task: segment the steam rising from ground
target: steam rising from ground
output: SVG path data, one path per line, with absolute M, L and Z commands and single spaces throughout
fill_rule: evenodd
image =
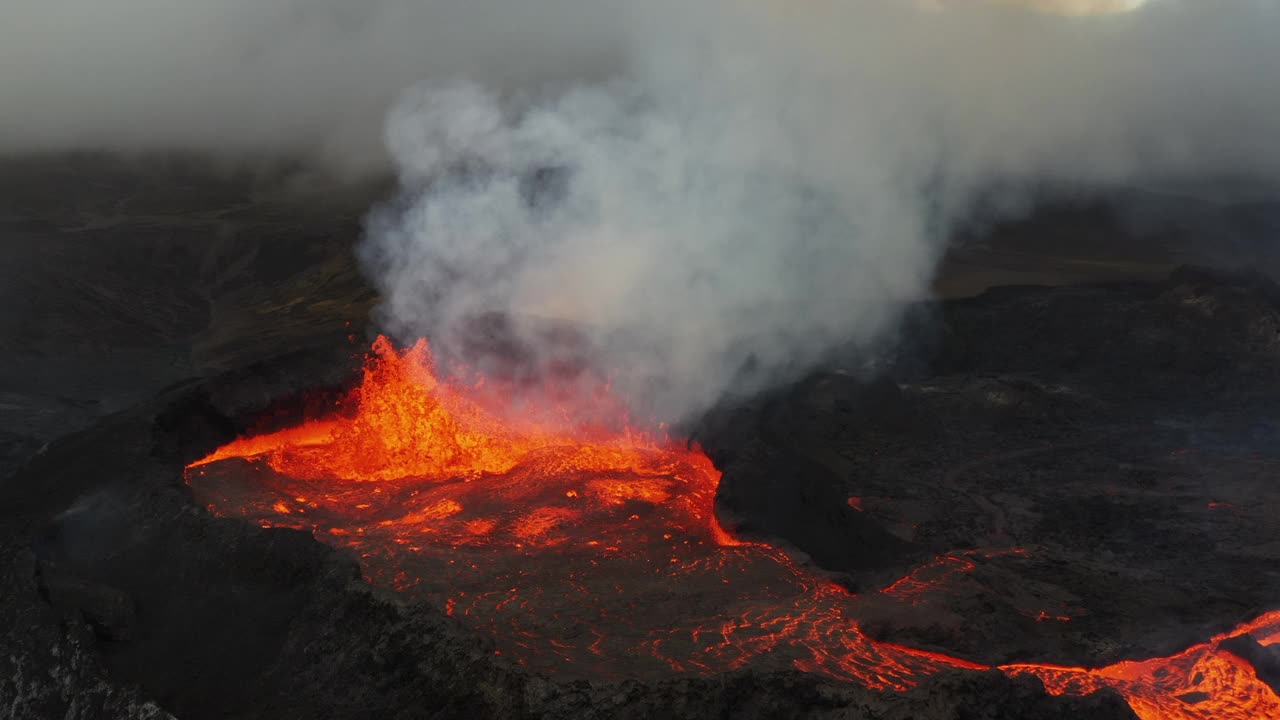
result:
M 661 417 L 680 418 L 701 411 L 732 387 L 748 389 L 794 375 L 843 342 L 869 349 L 894 327 L 903 302 L 924 296 L 947 232 L 980 189 L 1036 182 L 1153 181 L 1206 173 L 1271 172 L 1280 160 L 1265 119 L 1280 106 L 1279 62 L 1265 20 L 1280 20 L 1274 10 L 1242 4 L 1214 11 L 1177 5 L 1103 20 L 1066 20 L 987 6 L 929 12 L 901 2 L 754 3 L 737 0 L 638 18 L 622 78 L 610 84 L 587 84 L 547 96 L 501 93 L 473 84 L 428 84 L 409 93 L 391 114 L 387 137 L 407 194 L 401 205 L 375 216 L 365 254 L 388 300 L 385 318 L 396 332 L 452 342 L 472 318 L 490 312 L 567 320 L 587 329 L 605 367 L 622 368 L 621 388 Z
M 20 0 L 0 44 L 0 150 L 78 147 L 312 152 L 348 169 L 378 166 L 377 128 L 391 99 L 415 82 L 390 114 L 385 139 L 405 195 L 372 217 L 363 257 L 387 299 L 382 318 L 401 337 L 428 335 L 448 352 L 471 317 L 488 312 L 569 320 L 587 328 L 602 367 L 622 368 L 619 385 L 665 418 L 680 418 L 703 409 L 733 384 L 748 387 L 799 372 L 840 342 L 871 347 L 894 325 L 901 302 L 924 295 L 950 225 L 966 213 L 976 192 L 1043 181 L 1140 183 L 1222 175 L 1276 176 L 1280 162 L 1273 122 L 1280 111 L 1280 7 L 1268 0 L 1152 0 L 1133 13 L 1081 18 L 1026 12 L 1025 5 L 1069 13 L 1128 10 L 1138 2 L 1055 0 L 702 0 L 692 3 L 592 0 L 305 2 L 90 3 Z

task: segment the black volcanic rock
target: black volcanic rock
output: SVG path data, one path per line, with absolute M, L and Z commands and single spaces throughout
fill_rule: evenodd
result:
M 943 674 L 906 693 L 883 693 L 796 672 L 743 672 L 653 682 L 559 682 L 531 674 L 495 655 L 488 641 L 435 609 L 369 588 L 347 556 L 302 533 L 216 519 L 191 501 L 180 466 L 249 427 L 286 425 L 347 386 L 367 346 L 366 319 L 375 298 L 352 260 L 351 246 L 378 188 L 314 194 L 174 163 L 82 157 L 7 161 L 1 165 L 0 334 L 7 350 L 0 376 L 0 715 L 17 718 L 183 718 L 572 717 L 1094 718 L 1134 717 L 1113 692 L 1082 698 L 1048 697 L 1034 680 L 991 673 Z M 1172 653 L 1250 618 L 1276 602 L 1277 408 L 1274 289 L 1262 276 L 1189 268 L 1156 283 L 1065 288 L 1017 287 L 925 308 L 884 381 L 863 380 L 861 357 L 739 407 L 697 433 L 725 472 L 721 504 L 740 525 L 858 580 L 864 629 L 880 638 L 979 660 L 1091 664 Z M 991 257 L 1048 282 L 1082 278 L 1081 264 L 1054 258 L 1098 237 L 1096 221 L 1047 217 Z M 906 602 L 879 594 L 877 584 L 928 566 L 921 558 L 959 552 L 971 566 Z M 1227 643 L 1275 687 L 1271 650 L 1243 640 Z M 554 172 L 526 184 L 530 203 L 555 202 L 561 178 Z M 1090 261 L 1087 272 L 1128 278 Z M 1252 212 L 1249 231 L 1270 226 Z
M 1275 427 L 1280 427 L 1280 293 L 1273 282 L 1256 274 L 1182 268 L 1160 283 L 1058 288 L 1005 288 L 941 305 L 934 343 L 913 343 L 929 352 L 889 363 L 892 393 L 829 367 L 804 382 L 711 416 L 697 435 L 724 471 L 719 505 L 745 529 L 780 538 L 825 569 L 853 575 L 867 628 L 878 638 L 991 663 L 1032 662 L 1089 665 L 1171 654 L 1247 619 L 1280 599 L 1280 579 L 1267 568 L 1280 557 L 1269 512 L 1280 500 L 1271 478 L 1280 453 Z M 902 576 L 937 555 L 943 579 L 906 603 L 880 594 L 892 567 Z
M 298 531 L 259 528 L 233 519 L 217 519 L 192 506 L 181 477 L 179 452 L 172 433 L 206 443 L 223 431 L 200 432 L 199 424 L 240 425 L 241 416 L 214 420 L 203 388 L 179 388 L 147 405 L 57 442 L 0 489 L 0 501 L 15 510 L 0 523 L 0 540 L 8 581 L 0 589 L 1 650 L 0 703 L 16 718 L 161 718 L 167 710 L 182 718 L 362 718 L 366 717 L 547 718 L 736 717 L 913 719 L 1133 717 L 1114 693 L 1085 698 L 1050 698 L 1034 682 L 993 673 L 944 674 L 907 693 L 885 693 L 795 672 L 741 671 L 713 677 L 647 682 L 556 682 L 531 674 L 495 655 L 491 643 L 428 605 L 403 605 L 362 582 L 351 559 Z M 175 423 L 172 408 L 194 409 L 191 424 Z
M 844 574 L 859 590 L 860 614 L 875 637 L 993 663 L 1015 660 L 1081 664 L 1171 653 L 1246 619 L 1280 590 L 1266 571 L 1276 557 L 1267 508 L 1276 507 L 1267 464 L 1280 453 L 1261 423 L 1278 398 L 1264 375 L 1271 349 L 1238 331 L 1267 324 L 1269 302 L 1254 288 L 1199 279 L 1160 286 L 1011 291 L 947 307 L 948 332 L 934 374 L 903 374 L 895 384 L 829 371 L 710 418 L 698 435 L 725 472 L 719 504 L 743 530 L 802 551 L 818 566 Z M 184 717 L 415 717 L 423 707 L 442 717 L 836 717 L 875 718 L 1132 717 L 1118 697 L 1050 698 L 1033 681 L 977 672 L 937 676 L 910 693 L 884 693 L 796 673 L 740 672 L 709 678 L 613 683 L 558 682 L 530 674 L 496 656 L 488 642 L 429 606 L 402 605 L 359 580 L 351 560 L 302 533 L 216 519 L 191 504 L 179 467 L 266 413 L 282 424 L 306 409 L 295 397 L 306 387 L 342 388 L 359 358 L 329 349 L 249 366 L 207 382 L 177 386 L 151 403 L 54 443 L 0 490 L 7 513 L 0 526 L 8 577 L 3 602 L 6 633 L 0 678 L 0 702 L 21 717 L 159 717 L 163 709 Z M 1154 379 L 1135 393 L 1114 380 L 1112 353 L 1038 367 L 1036 357 L 1055 353 L 1050 334 L 1025 343 L 1036 318 L 1083 312 L 1073 305 L 1152 319 L 1222 331 L 1217 395 L 1183 376 L 1157 393 Z M 946 553 L 962 553 L 957 570 L 907 603 L 882 596 L 876 589 Z M 1230 323 L 1201 321 L 1201 306 L 1169 298 L 1206 297 Z M 979 351 L 961 341 L 974 334 L 1008 344 Z M 967 354 L 964 373 L 943 361 L 959 347 Z M 1094 342 L 1122 345 L 1120 334 Z M 991 333 L 1004 318 L 1009 335 Z
M 1221 648 L 1236 655 L 1250 663 L 1257 673 L 1259 678 L 1280 696 L 1280 648 L 1273 646 L 1264 646 L 1248 636 L 1241 636 L 1226 640 L 1220 643 Z
M 724 473 L 717 495 L 717 512 L 726 528 L 739 534 L 781 540 L 812 558 L 820 568 L 853 576 L 879 573 L 887 568 L 900 569 L 925 558 L 922 551 L 887 531 L 883 526 L 850 507 L 841 468 L 823 446 L 820 433 L 810 434 L 813 421 L 835 416 L 842 422 L 864 427 L 881 424 L 902 426 L 907 410 L 897 385 L 883 380 L 865 383 L 841 376 L 832 376 L 772 394 L 748 407 L 737 407 L 709 419 L 699 435 L 712 459 Z
M 1212 391 L 1280 369 L 1280 288 L 1264 276 L 1187 267 L 1175 271 L 1165 282 L 1152 285 L 1078 287 L 1053 290 L 1042 288 L 999 288 L 972 299 L 950 303 L 946 312 L 947 342 L 932 364 L 934 373 L 942 375 L 996 373 L 1048 374 L 1096 386 L 1119 398 L 1157 398 L 1175 385 L 1180 393 Z

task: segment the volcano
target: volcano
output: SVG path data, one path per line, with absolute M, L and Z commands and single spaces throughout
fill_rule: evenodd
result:
M 1157 284 L 993 291 L 927 315 L 951 329 L 924 367 L 910 362 L 922 349 L 903 347 L 893 382 L 828 368 L 797 384 L 733 403 L 680 432 L 632 418 L 607 386 L 517 386 L 466 369 L 438 367 L 425 340 L 401 349 L 378 337 L 370 353 L 317 351 L 286 356 L 164 393 L 154 401 L 50 447 L 7 486 L 32 545 L 9 566 L 14 588 L 31 588 L 20 618 L 63 618 L 44 632 L 56 655 L 23 654 L 31 664 L 75 658 L 78 684 L 109 673 L 98 707 L 136 717 L 221 715 L 306 717 L 322 710 L 344 716 L 437 702 L 446 716 L 736 713 L 750 706 L 801 717 L 862 707 L 863 717 L 963 717 L 974 706 L 998 708 L 996 717 L 1259 718 L 1280 715 L 1275 687 L 1280 620 L 1269 570 L 1272 443 L 1270 378 L 1280 360 L 1280 291 L 1259 277 L 1184 270 Z M 1058 343 L 1082 313 L 1112 319 L 1072 338 L 1101 360 L 1083 363 Z M 1014 354 L 965 343 L 999 323 Z M 1168 363 L 1150 366 L 1153 345 Z M 57 692 L 22 701 L 57 702 Z M 1125 335 L 1135 321 L 1151 332 Z
M 797 382 L 726 401 L 693 423 L 666 428 L 632 412 L 607 383 L 573 373 L 521 374 L 519 353 L 497 342 L 502 362 L 469 364 L 433 354 L 429 339 L 397 345 L 360 324 L 372 300 L 349 267 L 349 249 L 337 241 L 312 271 L 237 284 L 217 302 L 199 344 L 202 372 L 96 410 L 67 405 L 55 416 L 70 435 L 6 426 L 28 451 L 3 485 L 0 707 L 19 718 L 605 717 L 1104 718 L 1263 718 L 1277 716 L 1280 626 L 1275 526 L 1280 356 L 1280 289 L 1263 275 L 1190 268 L 1102 284 L 1002 287 L 916 306 L 896 343 L 872 370 L 841 354 Z M 16 387 L 75 389 L 72 357 L 90 329 L 58 342 L 25 335 L 33 360 L 8 367 Z M 165 363 L 142 354 L 94 356 L 96 371 L 126 380 Z M 135 330 L 139 347 L 199 325 L 166 299 L 174 323 Z M 177 250 L 156 254 L 155 293 L 167 293 Z M 992 250 L 976 249 L 960 263 L 990 263 Z M 101 330 L 125 342 L 124 321 Z M 263 237 L 275 237 L 279 213 L 271 213 Z M 289 301 L 308 287 L 317 304 Z M 250 333 L 257 312 L 273 323 Z M 108 290 L 86 297 L 95 312 Z
M 196 499 L 218 515 L 246 518 L 264 527 L 302 529 L 359 557 L 365 576 L 404 595 L 431 602 L 494 639 L 496 653 L 550 677 L 613 679 L 692 673 L 713 674 L 748 667 L 794 668 L 878 690 L 904 691 L 945 670 L 986 671 L 990 667 L 946 654 L 873 640 L 858 627 L 860 595 L 799 564 L 777 547 L 735 538 L 722 529 L 713 510 L 720 473 L 700 448 L 642 434 L 621 416 L 616 429 L 571 425 L 572 409 L 557 408 L 561 429 L 485 410 L 480 388 L 455 385 L 438 378 L 425 341 L 401 353 L 380 336 L 342 416 L 237 439 L 187 467 Z M 1280 640 L 1280 609 L 1174 655 L 1093 668 L 1021 663 L 998 666 L 1006 674 L 1036 676 L 1052 694 L 1086 695 L 1107 687 L 1116 690 L 1143 719 L 1280 717 L 1280 701 L 1251 665 L 1222 643 L 1246 638 L 1264 647 Z M 1030 550 L 1012 547 L 951 553 L 872 593 L 891 602 L 912 604 L 995 555 L 1022 556 Z M 1036 622 L 1071 622 L 1051 607 L 1034 613 Z M 621 407 L 601 389 L 592 404 Z M 666 603 L 680 603 L 682 610 L 675 619 Z

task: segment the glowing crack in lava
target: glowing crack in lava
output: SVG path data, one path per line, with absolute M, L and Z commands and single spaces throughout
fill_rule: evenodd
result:
M 493 400 L 504 395 L 492 382 L 439 379 L 425 341 L 402 353 L 380 338 L 365 366 L 363 380 L 335 417 L 236 440 L 188 467 L 187 479 L 197 497 L 219 515 L 244 517 L 265 526 L 307 529 L 326 542 L 355 551 L 369 580 L 431 603 L 493 637 L 498 652 L 529 668 L 560 676 L 655 677 L 677 673 L 714 673 L 746 666 L 795 668 L 886 690 L 905 690 L 943 669 L 991 670 L 977 663 L 870 639 L 856 624 L 860 598 L 801 566 L 775 547 L 736 541 L 719 527 L 712 508 L 720 474 L 702 451 L 663 436 L 636 431 L 606 387 L 587 395 L 548 392 L 513 420 Z M 1035 674 L 1055 695 L 1115 688 L 1146 719 L 1280 717 L 1280 700 L 1249 663 L 1219 647 L 1228 638 L 1247 634 L 1264 645 L 1280 641 L 1280 611 L 1177 655 L 1091 670 L 1026 664 L 998 668 L 1010 674 Z M 971 551 L 938 559 L 875 595 L 908 604 L 954 575 L 968 571 L 979 554 Z

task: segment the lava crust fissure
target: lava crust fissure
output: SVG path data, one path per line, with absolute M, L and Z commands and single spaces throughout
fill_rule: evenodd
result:
M 0 685 L 0 697 L 22 717 L 103 716 L 158 720 L 171 711 L 181 718 L 417 717 L 423 711 L 441 718 L 558 718 L 853 717 L 881 720 L 953 718 L 973 707 L 1002 707 L 1006 717 L 1053 720 L 1081 717 L 1131 717 L 1120 697 L 1051 698 L 1030 682 L 1016 682 L 998 674 L 943 674 L 906 693 L 886 694 L 801 673 L 743 670 L 716 677 L 637 683 L 559 683 L 525 671 L 495 652 L 492 642 L 428 604 L 393 602 L 356 578 L 356 567 L 345 555 L 317 543 L 310 534 L 215 518 L 191 508 L 170 455 L 155 452 L 152 436 L 197 438 L 218 435 L 193 424 L 155 423 L 166 408 L 199 404 L 199 390 L 182 390 L 55 444 L 4 488 L 6 496 L 24 496 L 28 478 L 48 479 L 51 490 L 28 502 L 24 524 L 4 526 L 4 628 L 28 628 L 4 645 L 27 668 L 59 678 L 54 685 L 24 673 Z M 88 633 L 84 618 L 103 611 L 94 593 L 64 594 L 38 585 L 53 574 L 62 576 L 56 583 L 111 589 L 106 595 L 133 600 L 112 640 Z M 128 484 L 75 485 L 74 478 L 130 477 Z M 43 528 L 33 553 L 27 539 L 34 526 Z
M 373 580 L 433 601 L 497 638 L 500 652 L 540 672 L 572 677 L 589 668 L 592 677 L 721 672 L 742 667 L 790 667 L 848 680 L 876 689 L 905 690 L 947 669 L 981 670 L 987 667 L 944 653 L 871 639 L 861 629 L 857 618 L 935 605 L 923 615 L 937 617 L 954 584 L 989 567 L 1022 562 L 1045 548 L 1019 548 L 1007 532 L 1005 513 L 988 498 L 970 498 L 992 516 L 997 538 L 973 550 L 951 550 L 882 588 L 852 596 L 772 546 L 732 538 L 720 528 L 711 503 L 721 477 L 705 455 L 634 431 L 513 424 L 486 411 L 469 389 L 440 381 L 422 344 L 401 356 L 380 340 L 355 399 L 359 407 L 350 420 L 318 421 L 274 434 L 238 440 L 193 465 L 191 483 L 217 512 L 241 514 L 262 524 L 308 528 L 335 544 L 355 550 Z M 818 564 L 868 566 L 856 553 L 842 558 L 829 552 L 848 540 L 883 567 L 911 545 L 863 519 L 862 497 L 840 502 L 840 474 L 849 468 L 839 453 L 794 432 L 814 408 L 770 401 L 757 445 L 735 459 L 760 473 L 745 491 L 719 495 L 718 502 L 751 518 L 751 522 L 814 552 Z M 1187 704 L 1190 716 L 1278 706 L 1270 689 L 1216 644 L 1230 637 L 1273 632 L 1271 615 L 1253 625 L 1171 657 L 1092 670 L 1015 662 L 1001 667 L 1009 674 L 1039 676 L 1055 694 L 1082 694 L 1105 688 L 1118 689 L 1135 709 L 1150 717 L 1162 717 Z M 1031 623 L 1070 623 L 1079 610 L 1013 597 L 1010 604 Z M 678 625 L 656 609 L 663 597 L 679 597 L 685 611 Z M 829 381 L 805 384 L 789 394 L 800 399 L 832 392 Z M 860 402 L 866 412 L 885 412 L 881 405 L 907 402 L 902 394 L 886 393 L 876 402 Z M 941 483 L 953 489 L 982 462 L 963 464 Z M 1008 462 L 1043 453 L 1034 448 L 1002 454 Z M 248 472 L 251 491 L 227 494 Z M 294 479 L 327 480 L 335 485 L 299 487 Z M 432 448 L 437 454 L 414 452 L 405 460 L 400 448 Z M 462 487 L 441 482 L 458 476 L 469 480 Z M 814 518 L 808 525 L 785 522 L 797 516 Z M 841 411 L 859 406 L 858 402 L 837 403 Z M 237 457 L 251 464 L 227 467 Z M 997 407 L 1008 401 L 988 394 Z
M 310 416 L 332 423 L 290 452 L 285 445 L 197 465 L 187 473 L 199 502 L 254 522 L 215 518 L 193 507 L 175 469 L 244 432 L 261 409 L 309 387 L 343 387 L 351 365 L 329 351 L 244 371 L 196 388 L 183 388 L 52 446 L 2 489 L 20 519 L 4 524 L 7 627 L 38 628 L 9 641 L 27 667 L 60 668 L 79 701 L 134 717 L 156 717 L 163 707 L 185 717 L 393 716 L 407 708 L 437 708 L 443 717 L 550 717 L 852 714 L 866 718 L 963 717 L 982 707 L 1015 717 L 1222 718 L 1263 718 L 1274 712 L 1275 599 L 1272 477 L 1276 468 L 1274 302 L 1255 283 L 1185 272 L 1158 286 L 1019 290 L 945 307 L 946 332 L 929 370 L 917 363 L 878 391 L 844 373 L 824 372 L 765 403 L 740 407 L 731 426 L 699 431 L 726 476 L 695 448 L 618 425 L 567 427 L 548 417 L 502 434 L 498 446 L 468 439 L 482 411 L 434 415 L 420 398 L 406 405 L 456 440 L 412 473 L 329 462 L 323 447 L 360 448 L 360 408 Z M 907 550 L 883 582 L 858 558 L 810 551 L 843 536 Z M 0 697 L 61 714 L 72 692 L 8 681 Z M 763 541 L 771 535 L 857 582 L 853 593 Z M 717 495 L 752 535 L 723 535 L 713 510 Z M 1081 354 L 1057 328 L 1085 325 Z M 811 529 L 770 514 L 818 518 Z M 412 358 L 383 347 L 384 366 Z M 270 422 L 283 431 L 306 409 Z M 374 589 L 354 577 L 353 556 Z

